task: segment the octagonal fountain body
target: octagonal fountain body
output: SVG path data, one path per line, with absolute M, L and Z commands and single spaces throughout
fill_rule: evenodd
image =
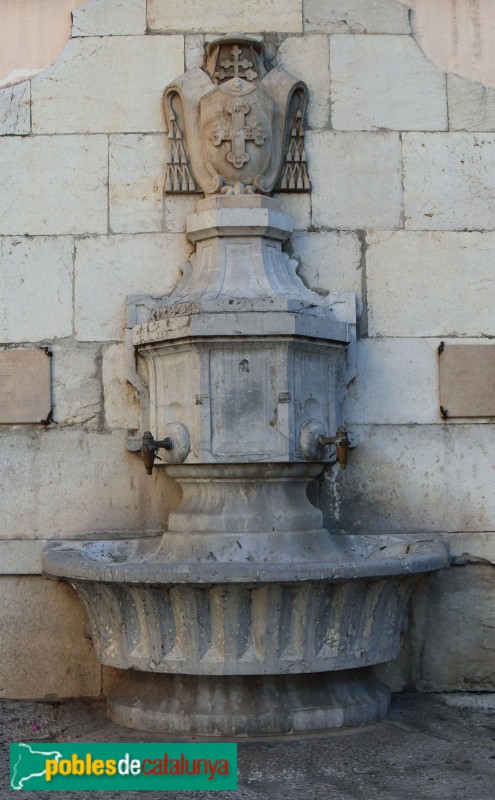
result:
M 292 233 L 292 219 L 270 195 L 275 190 L 309 191 L 303 126 L 307 87 L 279 70 L 264 72 L 261 39 L 232 34 L 208 45 L 205 70 L 190 70 L 166 89 L 164 99 L 169 141 L 166 189 L 171 192 L 202 191 L 207 195 L 187 221 L 187 236 L 197 249 L 175 291 L 167 297 L 134 299 L 129 306 L 139 321 L 132 330 L 134 348 L 148 364 L 149 428 L 142 443 L 149 472 L 159 450 L 166 471 L 182 488 L 182 504 L 169 516 L 167 532 L 160 536 L 49 545 L 44 555 L 45 574 L 69 580 L 86 606 L 100 662 L 128 671 L 107 699 L 111 717 L 122 725 L 175 735 L 237 736 L 311 731 L 370 723 L 386 716 L 390 691 L 372 675 L 372 666 L 397 656 L 403 616 L 412 590 L 424 573 L 447 566 L 447 552 L 440 542 L 400 540 L 389 536 L 332 536 L 322 526 L 322 513 L 308 501 L 307 486 L 334 457 L 334 444 L 343 466 L 349 439 L 341 427 L 341 405 L 355 332 L 355 302 L 349 295 L 319 296 L 304 286 L 284 248 Z

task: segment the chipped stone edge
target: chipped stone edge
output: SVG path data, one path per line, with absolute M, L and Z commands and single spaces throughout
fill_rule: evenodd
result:
M 450 554 L 450 561 L 452 566 L 484 565 L 495 565 L 495 532 L 460 532 L 452 533 L 429 532 L 407 534 L 395 534 L 396 539 L 416 541 L 421 537 L 425 540 L 441 540 L 449 546 Z M 41 556 L 46 546 L 51 539 L 24 539 L 0 539 L 0 575 L 42 575 Z M 57 538 L 57 543 L 74 545 L 75 537 L 70 538 Z M 121 534 L 106 534 L 107 539 L 122 539 Z M 77 540 L 91 538 L 90 534 L 77 536 Z M 152 533 L 140 533 L 143 538 L 149 537 Z M 131 534 L 126 533 L 125 539 L 131 538 Z M 132 534 L 135 539 L 137 534 Z

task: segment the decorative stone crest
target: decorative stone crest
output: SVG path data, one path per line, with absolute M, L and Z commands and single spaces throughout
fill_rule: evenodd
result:
M 166 192 L 177 193 L 204 191 L 205 195 L 251 193 L 269 194 L 274 191 L 310 191 L 304 144 L 304 118 L 307 102 L 307 86 L 279 69 L 273 69 L 267 74 L 263 63 L 261 38 L 234 33 L 215 40 L 207 46 L 205 68 L 189 70 L 165 88 L 164 107 L 168 135 Z

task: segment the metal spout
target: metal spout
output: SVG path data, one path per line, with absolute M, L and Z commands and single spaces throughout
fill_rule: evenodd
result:
M 147 474 L 150 475 L 152 474 L 155 458 L 157 457 L 156 452 L 160 447 L 170 452 L 174 447 L 174 440 L 170 437 L 166 437 L 162 440 L 155 440 L 151 432 L 149 431 L 145 431 L 142 438 L 141 450 Z
M 330 445 L 335 445 L 336 449 L 336 458 L 341 468 L 342 469 L 346 469 L 347 465 L 349 445 L 349 440 L 347 431 L 344 426 L 340 426 L 337 430 L 336 435 L 332 437 L 321 435 L 317 437 L 317 446 L 321 448 Z

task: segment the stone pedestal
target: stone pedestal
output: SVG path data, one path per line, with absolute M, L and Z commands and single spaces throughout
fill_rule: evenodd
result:
M 128 727 L 180 736 L 214 736 L 231 738 L 249 736 L 293 734 L 370 724 L 386 717 L 389 705 L 390 690 L 366 669 L 303 675 L 262 676 L 244 677 L 239 676 L 205 677 L 178 675 L 146 675 L 129 672 L 120 686 L 112 691 L 108 698 L 109 713 L 115 722 Z

